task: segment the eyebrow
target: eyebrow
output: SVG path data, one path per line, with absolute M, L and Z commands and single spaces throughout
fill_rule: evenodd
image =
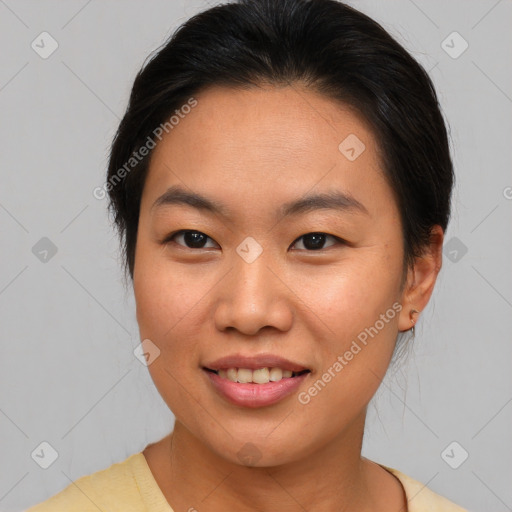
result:
M 365 206 L 351 195 L 337 191 L 332 191 L 307 196 L 284 204 L 279 208 L 278 216 L 282 218 L 292 216 L 299 215 L 310 211 L 330 209 L 352 213 L 361 213 L 369 216 L 369 213 Z M 151 211 L 166 206 L 178 204 L 179 205 L 186 205 L 224 217 L 228 217 L 232 216 L 231 210 L 221 203 L 194 192 L 189 191 L 178 185 L 169 187 L 160 197 L 158 197 L 151 207 Z

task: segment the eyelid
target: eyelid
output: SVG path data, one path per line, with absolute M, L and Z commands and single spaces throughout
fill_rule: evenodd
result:
M 303 238 L 308 235 L 317 234 L 326 235 L 326 237 L 330 237 L 336 241 L 337 243 L 316 250 L 300 249 L 296 249 L 298 250 L 307 252 L 312 253 L 319 253 L 324 250 L 334 246 L 338 244 L 346 245 L 347 243 L 342 239 L 336 236 L 326 232 L 317 231 L 313 231 L 304 234 L 300 236 L 292 243 L 290 247 L 293 247 L 297 242 Z
M 347 245 L 347 242 L 339 237 L 326 232 L 316 231 L 311 231 L 304 234 L 295 239 L 295 240 L 290 246 L 290 248 L 297 244 L 300 240 L 309 235 L 317 234 L 325 236 L 335 240 L 336 243 L 315 250 L 301 249 L 296 249 L 298 250 L 313 253 L 318 253 L 324 250 L 339 244 L 343 245 Z M 219 244 L 211 237 L 202 231 L 191 229 L 180 229 L 182 230 L 177 230 L 165 236 L 161 243 L 161 244 L 165 245 L 173 241 L 174 238 L 178 235 L 183 235 L 188 232 L 199 233 L 206 236 L 210 240 L 212 241 L 220 248 Z M 203 247 L 197 248 L 187 247 L 186 245 L 174 242 L 181 247 L 195 251 L 203 249 L 210 249 L 213 247 Z
M 164 238 L 160 243 L 164 245 L 174 242 L 174 238 L 179 235 L 183 235 L 188 232 L 199 233 L 206 236 L 210 240 L 214 242 L 218 247 L 220 247 L 218 243 L 211 237 L 205 233 L 201 231 L 192 229 L 181 229 L 168 234 Z M 203 249 L 211 249 L 214 247 L 208 247 L 194 248 L 186 246 L 186 245 L 175 242 L 176 244 L 185 249 L 189 249 L 195 251 Z

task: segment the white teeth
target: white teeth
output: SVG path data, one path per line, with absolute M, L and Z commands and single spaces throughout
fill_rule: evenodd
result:
M 274 382 L 277 381 L 281 380 L 283 377 L 283 370 L 280 368 L 271 368 L 269 378 L 269 380 Z
M 240 383 L 248 383 L 252 382 L 252 374 L 253 374 L 252 370 L 240 368 L 241 369 L 238 369 L 237 381 Z
M 270 379 L 269 380 L 269 375 L 270 373 L 268 368 L 261 368 L 263 369 L 258 369 L 253 371 L 252 374 L 252 380 L 254 383 L 263 384 L 268 383 Z
M 291 370 L 286 370 L 276 367 L 266 367 L 254 370 L 243 368 L 237 368 L 221 369 L 217 372 L 220 377 L 225 378 L 233 382 L 244 383 L 250 383 L 265 384 L 271 382 L 277 382 L 284 378 L 288 378 L 292 377 L 293 373 Z

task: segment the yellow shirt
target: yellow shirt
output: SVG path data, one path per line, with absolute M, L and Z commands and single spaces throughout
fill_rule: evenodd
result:
M 30 508 L 26 512 L 173 512 L 152 474 L 143 453 L 139 452 L 130 456 L 122 462 L 112 464 L 110 467 L 80 478 L 52 497 L 41 503 Z M 422 484 L 395 469 L 380 465 L 394 475 L 402 482 L 408 502 L 408 512 L 467 512 L 466 510 L 454 504 L 443 497 L 433 492 Z

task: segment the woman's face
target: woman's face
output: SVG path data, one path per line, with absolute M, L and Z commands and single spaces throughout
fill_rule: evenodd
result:
M 176 417 L 198 441 L 218 455 L 232 462 L 259 466 L 281 464 L 305 457 L 347 436 L 364 422 L 365 410 L 389 364 L 398 331 L 408 329 L 409 310 L 402 309 L 401 281 L 403 254 L 400 215 L 379 163 L 376 142 L 367 125 L 347 108 L 298 86 L 241 90 L 211 88 L 196 96 L 197 104 L 156 146 L 142 196 L 134 270 L 134 287 L 141 338 L 150 353 L 149 371 L 161 395 Z M 290 372 L 309 371 L 290 377 Z

